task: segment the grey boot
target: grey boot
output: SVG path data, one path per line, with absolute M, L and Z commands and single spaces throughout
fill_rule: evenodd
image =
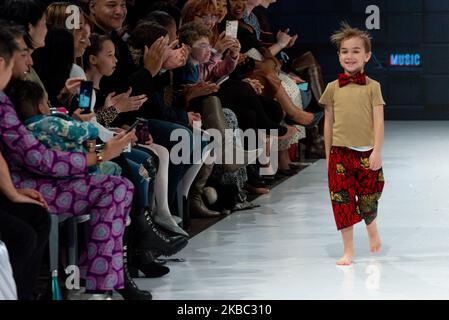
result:
M 178 234 L 182 235 L 189 238 L 189 234 L 179 226 L 177 221 L 175 220 L 175 216 L 171 215 L 172 214 L 168 211 L 162 210 L 154 210 L 154 220 L 157 224 L 165 229 L 170 231 L 176 234 Z M 155 192 L 152 192 L 152 199 L 150 199 L 150 203 L 154 205 L 151 206 L 154 208 L 155 200 Z
M 154 217 L 154 220 L 157 224 L 165 229 L 170 231 L 176 234 L 179 234 L 184 236 L 189 237 L 189 234 L 184 230 L 180 227 L 171 215 L 165 213 L 161 214 L 160 213 L 156 213 Z
M 190 213 L 192 217 L 207 218 L 218 217 L 222 214 L 216 211 L 209 210 L 204 203 L 202 198 L 203 190 L 204 189 L 208 179 L 212 172 L 213 168 L 213 164 L 210 165 L 204 164 L 203 165 L 196 177 L 190 189 L 189 197 L 190 209 Z
M 202 116 L 202 122 L 205 129 L 216 129 L 222 134 L 222 157 L 224 157 L 226 150 L 232 149 L 235 159 L 244 159 L 243 163 L 237 164 L 239 163 L 227 164 L 223 164 L 225 171 L 233 172 L 254 162 L 260 155 L 263 151 L 262 149 L 258 149 L 249 151 L 244 150 L 241 146 L 235 145 L 233 137 L 226 137 L 225 132 L 225 120 L 220 99 L 215 96 L 210 96 L 202 100 L 201 112 Z

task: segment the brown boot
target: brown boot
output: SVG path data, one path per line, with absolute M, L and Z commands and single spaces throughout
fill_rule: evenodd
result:
M 319 64 L 308 69 L 308 72 L 311 84 L 311 89 L 316 101 L 320 100 L 325 88 L 324 82 L 321 70 L 321 66 L 320 68 Z
M 208 179 L 212 172 L 214 165 L 203 164 L 203 165 L 196 177 L 190 189 L 189 198 L 190 213 L 192 217 L 203 218 L 215 218 L 221 216 L 220 212 L 209 210 L 206 206 L 203 201 L 202 194 Z
M 292 69 L 298 74 L 303 74 L 306 70 L 310 79 L 310 83 L 312 92 L 316 100 L 319 101 L 324 91 L 325 86 L 322 74 L 321 66 L 320 65 L 315 57 L 312 52 L 306 52 L 306 53 L 295 59 L 292 64 Z

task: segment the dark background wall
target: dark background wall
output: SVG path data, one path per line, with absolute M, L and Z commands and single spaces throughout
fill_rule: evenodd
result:
M 280 0 L 270 8 L 270 15 L 275 22 L 276 29 L 289 27 L 300 36 L 294 55 L 309 50 L 313 51 L 322 65 L 326 83 L 336 79 L 337 74 L 341 71 L 336 54 L 336 50 L 329 42 L 330 35 L 339 27 L 340 21 L 345 20 L 355 27 L 365 28 L 365 22 L 368 16 L 365 11 L 369 5 L 377 5 L 380 9 L 381 22 L 380 30 L 370 30 L 374 38 L 373 53 L 374 57 L 367 66 L 368 75 L 381 82 L 385 99 L 388 105 L 386 109 L 386 118 L 392 120 L 449 120 L 449 0 L 443 0 Z M 390 54 L 399 54 L 416 53 L 421 54 L 421 67 L 390 67 Z

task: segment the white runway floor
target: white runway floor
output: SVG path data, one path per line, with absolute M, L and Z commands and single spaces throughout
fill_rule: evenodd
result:
M 235 213 L 192 239 L 187 247 L 177 256 L 188 260 L 183 263 L 170 263 L 171 273 L 161 279 L 140 279 L 136 281 L 142 289 L 150 289 L 155 299 L 186 299 L 191 300 L 214 299 L 272 299 L 276 300 L 331 299 L 449 299 L 449 122 L 388 122 L 386 128 L 386 140 L 384 154 L 384 166 L 386 185 L 381 202 L 378 221 L 383 244 L 383 252 L 375 257 L 369 254 L 367 237 L 364 223 L 356 226 L 355 239 L 357 255 L 353 266 L 344 268 L 336 267 L 335 263 L 342 253 L 341 238 L 335 227 L 328 192 L 324 161 L 318 162 L 272 190 L 271 194 L 256 200 L 263 207 L 250 211 Z

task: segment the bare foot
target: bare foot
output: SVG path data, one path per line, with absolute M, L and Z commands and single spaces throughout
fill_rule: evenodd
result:
M 379 253 L 381 250 L 382 243 L 377 229 L 377 225 L 376 221 L 373 221 L 367 228 L 369 240 L 370 251 L 372 254 L 377 253 Z
M 381 251 L 381 247 L 382 245 L 380 237 L 377 231 L 376 229 L 376 231 L 373 235 L 369 234 L 369 238 L 370 252 L 374 254 L 374 253 L 378 253 Z
M 348 266 L 352 265 L 353 261 L 354 252 L 347 252 L 338 260 L 336 264 L 339 266 Z

